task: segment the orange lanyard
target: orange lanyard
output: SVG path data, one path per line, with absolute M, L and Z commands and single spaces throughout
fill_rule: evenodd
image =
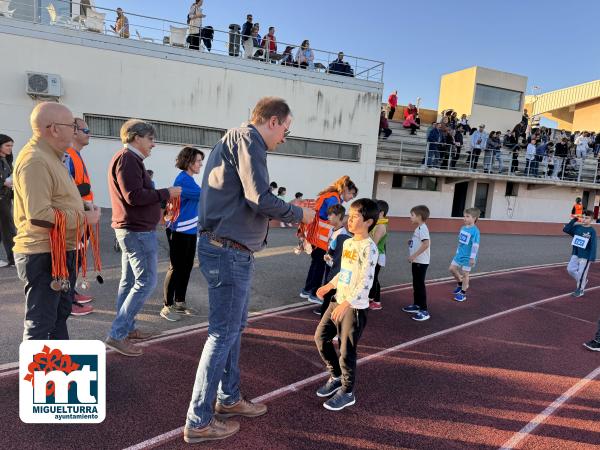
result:
M 165 221 L 172 223 L 176 221 L 179 216 L 180 212 L 180 197 L 175 197 L 167 202 L 166 208 L 167 212 L 165 216 Z
M 96 279 L 99 284 L 103 284 L 104 281 L 101 275 L 102 265 L 100 251 L 100 223 L 98 222 L 93 226 L 88 226 L 89 235 L 94 261 L 94 269 L 96 273 Z
M 50 230 L 50 240 L 52 280 L 50 284 L 51 289 L 58 291 L 62 291 L 66 292 L 70 289 L 69 278 L 69 274 L 66 259 L 66 218 L 65 213 L 55 208 L 55 221 L 53 226 Z

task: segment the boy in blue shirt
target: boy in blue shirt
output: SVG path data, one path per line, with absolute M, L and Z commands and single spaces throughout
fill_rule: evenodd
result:
M 564 228 L 563 231 L 573 237 L 572 242 L 572 255 L 567 267 L 568 272 L 577 282 L 576 289 L 571 295 L 575 297 L 580 297 L 584 295 L 584 291 L 588 280 L 587 276 L 591 262 L 595 261 L 597 249 L 597 239 L 596 232 L 591 225 L 593 214 L 591 211 L 584 211 L 580 223 L 577 223 L 578 217 L 573 218 Z
M 476 262 L 480 241 L 480 232 L 475 224 L 480 216 L 481 212 L 478 208 L 467 208 L 464 212 L 464 221 L 465 225 L 461 227 L 459 234 L 459 242 L 456 254 L 451 262 L 449 270 L 457 281 L 457 286 L 453 292 L 455 301 L 462 302 L 467 299 L 466 292 L 469 286 L 469 275 Z

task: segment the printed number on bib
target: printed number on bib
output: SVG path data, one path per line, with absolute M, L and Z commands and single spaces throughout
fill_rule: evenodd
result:
M 471 236 L 471 234 L 465 231 L 461 231 L 459 234 L 459 243 L 462 244 L 466 245 L 470 242 Z
M 584 249 L 586 248 L 589 241 L 589 238 L 588 238 L 581 236 L 575 235 L 572 241 L 572 245 L 579 248 Z
M 352 276 L 352 272 L 346 269 L 341 269 L 339 273 L 339 282 L 346 285 L 350 284 L 351 276 Z

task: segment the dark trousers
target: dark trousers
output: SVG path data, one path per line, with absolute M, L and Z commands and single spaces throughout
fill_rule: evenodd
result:
M 511 173 L 514 172 L 518 171 L 519 165 L 518 156 L 519 158 L 519 151 L 517 150 L 513 150 L 512 156 L 511 169 Z
M 369 292 L 369 299 L 373 299 L 376 303 L 381 301 L 381 288 L 380 283 L 378 278 L 382 265 L 381 267 L 378 263 L 375 268 L 375 270 L 373 282 L 372 286 Z
M 425 281 L 428 264 L 412 263 L 411 266 L 412 269 L 413 287 L 414 304 L 418 306 L 422 310 L 427 310 L 427 301 Z
M 334 297 L 336 293 L 336 289 L 333 289 L 325 295 L 323 299 L 323 302 L 320 308 L 320 312 L 322 318 L 323 317 L 328 308 L 331 303 L 332 298 Z
M 451 164 L 451 168 L 455 168 L 458 160 L 459 160 L 461 152 L 462 146 L 458 146 L 458 145 L 455 147 L 455 151 L 453 155 L 452 156 Z
M 164 295 L 164 304 L 171 307 L 175 301 L 180 302 L 185 302 L 187 289 L 194 261 L 196 249 L 197 237 L 196 233 L 189 234 L 173 231 L 167 227 L 166 232 L 169 245 L 170 265 L 165 277 L 163 289 Z
M 10 264 L 14 264 L 14 258 L 12 248 L 14 244 L 13 240 L 16 234 L 16 232 L 12 212 L 12 201 L 10 197 L 6 196 L 7 197 L 0 197 L 0 233 L 6 254 L 7 260 Z
M 470 168 L 476 169 L 478 163 L 479 157 L 481 153 L 481 149 L 479 148 L 473 148 L 471 152 L 468 153 L 467 161 L 466 162 L 467 166 L 472 167 Z M 471 164 L 472 161 L 472 166 Z
M 392 134 L 392 130 L 389 128 L 380 128 L 379 133 L 380 136 L 382 132 L 384 133 L 384 137 L 387 138 Z
M 75 251 L 67 251 L 67 265 L 69 272 L 69 279 L 71 287 L 68 292 L 56 291 L 51 289 L 50 284 L 52 280 L 51 271 L 51 253 L 45 253 L 28 255 L 20 254 L 15 254 L 15 262 L 18 276 L 25 284 L 25 298 L 26 302 L 23 340 L 68 340 L 69 338 L 66 322 L 71 310 L 76 279 L 75 260 Z
M 418 125 L 414 124 L 410 124 L 408 127 L 406 126 L 403 127 L 406 128 L 410 128 L 411 132 L 411 133 L 409 134 L 414 135 L 416 134 L 416 130 L 420 128 Z
M 311 253 L 311 264 L 307 276 L 304 290 L 314 295 L 317 289 L 323 285 L 323 281 L 326 263 L 323 258 L 326 252 L 318 247 L 314 247 Z
M 187 38 L 189 45 L 189 49 L 199 50 L 200 46 L 200 33 L 196 34 L 189 34 Z
M 396 108 L 394 107 L 390 107 L 388 114 L 388 120 L 392 120 L 394 116 Z
M 452 146 L 449 144 L 440 144 L 439 146 L 439 150 L 441 162 L 440 168 L 446 169 L 450 166 L 448 165 Z
M 342 377 L 343 392 L 353 392 L 356 375 L 357 345 L 367 322 L 367 309 L 358 309 L 348 308 L 345 314 L 338 322 L 334 322 L 331 318 L 332 311 L 338 306 L 337 302 L 332 302 L 323 316 L 315 332 L 315 342 L 321 357 L 325 363 L 330 374 L 334 377 Z M 339 358 L 332 341 L 336 334 L 339 339 L 340 353 Z

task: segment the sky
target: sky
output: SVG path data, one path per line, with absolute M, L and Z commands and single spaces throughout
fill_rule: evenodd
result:
M 476 65 L 528 76 L 528 94 L 535 85 L 544 92 L 600 79 L 599 36 L 595 22 L 600 15 L 600 0 L 542 0 L 431 0 L 427 2 L 399 0 L 377 0 L 370 2 L 331 0 L 275 1 L 205 0 L 203 8 L 205 16 L 203 26 L 211 25 L 214 29 L 227 30 L 231 23 L 243 24 L 247 13 L 252 13 L 264 32 L 269 25 L 275 26 L 278 41 L 297 43 L 309 38 L 313 48 L 352 55 L 385 62 L 384 97 L 397 88 L 400 103 L 413 102 L 421 96 L 421 107 L 437 109 L 440 75 Z M 97 6 L 112 8 L 119 6 L 134 13 L 184 22 L 192 0 L 94 0 Z M 136 20 L 130 19 L 133 34 Z

